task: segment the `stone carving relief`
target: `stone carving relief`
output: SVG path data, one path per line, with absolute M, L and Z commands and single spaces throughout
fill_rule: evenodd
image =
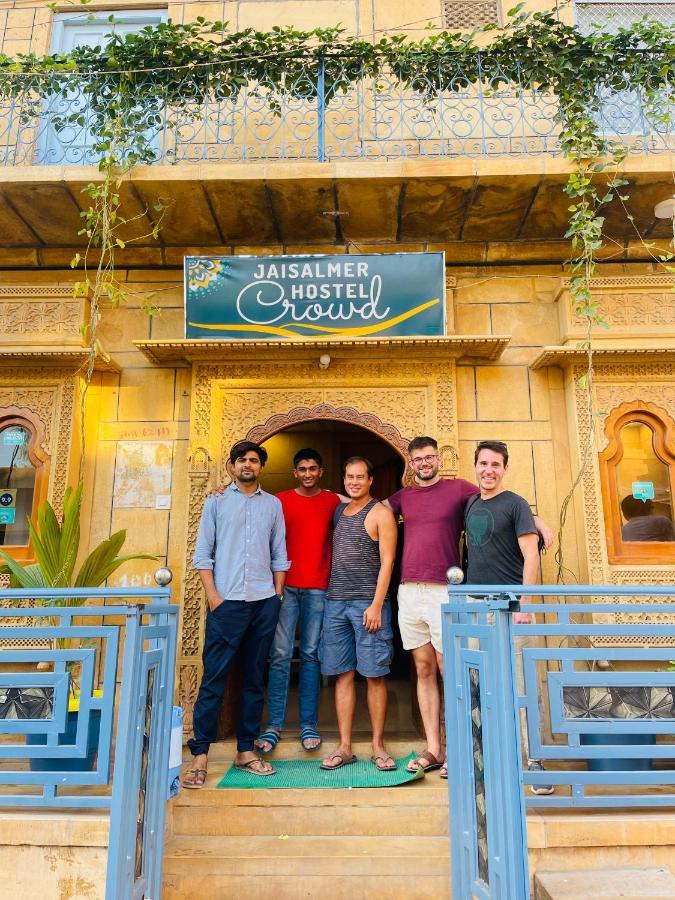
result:
M 0 330 L 7 340 L 11 341 L 14 335 L 24 340 L 29 336 L 48 338 L 70 336 L 79 338 L 82 321 L 82 306 L 80 302 L 47 301 L 13 302 L 0 300 Z
M 675 324 L 675 305 L 671 294 L 665 291 L 661 293 L 643 293 L 599 294 L 600 315 L 611 328 L 618 329 L 626 328 L 642 330 L 652 330 L 656 327 L 671 326 Z M 576 315 L 573 320 L 574 327 L 583 328 L 586 324 L 584 318 Z

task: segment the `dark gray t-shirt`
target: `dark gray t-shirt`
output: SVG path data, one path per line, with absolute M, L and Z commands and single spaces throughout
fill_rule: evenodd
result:
M 468 502 L 465 521 L 468 558 L 467 584 L 483 585 L 522 584 L 524 559 L 517 538 L 537 531 L 529 505 L 525 499 L 510 491 L 504 491 L 487 500 L 479 498 Z

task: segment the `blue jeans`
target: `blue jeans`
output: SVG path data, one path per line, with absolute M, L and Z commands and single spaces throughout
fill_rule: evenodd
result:
M 320 674 L 318 651 L 322 628 L 326 592 L 322 590 L 288 587 L 284 588 L 284 597 L 270 655 L 268 693 L 268 727 L 282 732 L 285 723 L 288 699 L 291 663 L 297 622 L 300 617 L 299 715 L 300 719 L 300 729 L 317 727 Z

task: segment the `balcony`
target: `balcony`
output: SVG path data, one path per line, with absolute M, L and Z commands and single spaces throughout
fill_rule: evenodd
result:
M 469 73 L 458 66 L 450 78 L 445 70 L 416 79 L 414 90 L 390 70 L 373 76 L 359 63 L 347 59 L 293 64 L 293 75 L 282 91 L 273 88 L 271 77 L 245 83 L 235 97 L 212 95 L 205 102 L 178 110 L 168 107 L 147 111 L 147 134 L 156 163 L 173 164 L 208 162 L 303 160 L 333 161 L 471 157 L 518 157 L 561 154 L 556 96 L 534 84 L 511 80 L 492 59 L 478 55 L 475 68 Z M 80 82 L 44 104 L 6 101 L 0 107 L 0 162 L 4 165 L 87 165 L 96 163 L 87 95 Z M 603 91 L 597 119 L 600 134 L 628 145 L 633 153 L 667 152 L 675 147 L 675 127 L 668 109 L 672 102 L 672 86 L 660 93 L 656 104 L 630 88 L 628 76 L 625 86 Z M 144 95 L 143 76 L 139 76 L 139 98 Z M 189 79 L 185 79 L 186 96 L 191 93 Z M 147 81 L 147 96 L 155 95 Z
M 558 261 L 569 256 L 569 244 L 563 240 L 569 217 L 569 200 L 562 190 L 572 166 L 562 152 L 555 94 L 530 83 L 515 83 L 487 57 L 479 57 L 471 73 L 458 67 L 451 77 L 429 74 L 412 87 L 390 70 L 373 76 L 354 61 L 329 59 L 322 65 L 294 61 L 282 91 L 264 78 L 242 84 L 237 96 L 210 95 L 206 102 L 177 108 L 152 104 L 151 75 L 139 77 L 139 110 L 145 115 L 151 164 L 135 166 L 122 186 L 123 215 L 131 222 L 133 247 L 120 253 L 121 264 L 181 265 L 184 248 L 217 248 L 226 253 L 238 246 L 268 249 L 254 252 L 303 252 L 306 248 L 357 243 L 365 252 L 392 243 L 400 249 L 442 248 L 454 262 L 511 261 L 521 258 Z M 88 205 L 80 189 L 97 176 L 91 109 L 81 80 L 47 101 L 0 104 L 0 244 L 0 258 L 12 265 L 68 265 L 74 247 L 82 246 L 80 211 Z M 625 248 L 612 247 L 613 259 L 642 253 L 629 247 L 637 227 L 648 239 L 669 239 L 669 223 L 653 219 L 654 204 L 673 193 L 668 153 L 675 149 L 672 85 L 650 100 L 631 89 L 629 79 L 604 94 L 596 117 L 601 134 L 620 141 L 631 150 L 623 166 L 632 222 L 618 202 L 607 209 L 606 234 Z M 158 243 L 152 239 L 147 214 L 159 200 L 169 202 Z M 193 93 L 186 76 L 186 97 Z

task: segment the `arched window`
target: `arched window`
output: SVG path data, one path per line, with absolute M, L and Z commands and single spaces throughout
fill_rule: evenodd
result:
M 43 427 L 38 417 L 26 410 L 5 409 L 0 409 L 0 545 L 19 561 L 30 561 L 33 557 L 27 519 L 36 515 L 39 503 L 46 497 L 48 481 L 47 456 L 41 446 L 44 439 Z
M 599 457 L 609 562 L 617 564 L 675 563 L 675 423 L 665 411 L 649 403 L 623 404 L 611 413 L 604 427 L 610 443 Z

